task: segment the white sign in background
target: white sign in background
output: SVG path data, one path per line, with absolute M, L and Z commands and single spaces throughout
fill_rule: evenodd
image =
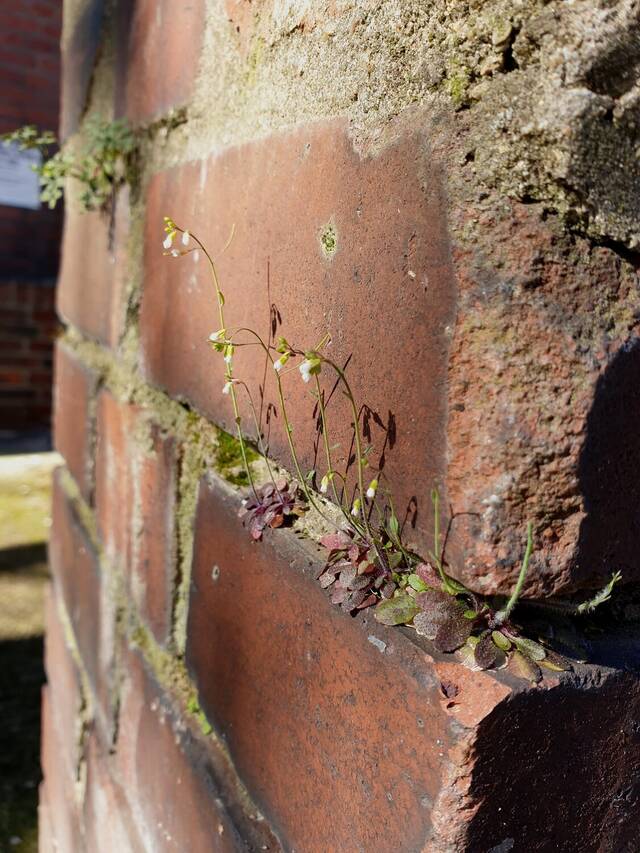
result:
M 0 205 L 4 205 L 23 208 L 36 209 L 40 208 L 40 200 L 39 177 L 32 167 L 40 165 L 41 157 L 39 152 L 32 150 L 21 151 L 16 144 L 0 143 Z

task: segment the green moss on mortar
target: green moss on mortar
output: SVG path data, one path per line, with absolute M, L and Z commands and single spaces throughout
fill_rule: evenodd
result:
M 215 465 L 215 470 L 227 481 L 238 486 L 244 486 L 248 485 L 247 475 L 243 468 L 243 462 L 240 442 L 237 438 L 230 434 L 220 430 L 217 436 L 217 441 Z M 245 444 L 247 459 L 249 463 L 256 461 L 261 457 L 250 445 Z

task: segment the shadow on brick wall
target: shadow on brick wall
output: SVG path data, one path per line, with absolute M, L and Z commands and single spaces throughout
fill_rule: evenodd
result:
M 579 478 L 587 515 L 581 524 L 576 559 L 581 577 L 588 578 L 596 574 L 602 576 L 617 570 L 630 576 L 636 573 L 640 530 L 640 339 L 632 340 L 617 353 L 597 383 L 593 406 L 587 420 L 587 435 L 579 461 Z

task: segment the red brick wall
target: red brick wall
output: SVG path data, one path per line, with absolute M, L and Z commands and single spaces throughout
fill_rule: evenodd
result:
M 58 266 L 62 211 L 45 208 L 30 210 L 0 205 L 0 381 L 0 429 L 19 429 L 49 424 L 51 402 L 51 366 L 55 317 L 53 287 Z M 57 130 L 59 110 L 60 49 L 62 4 L 59 0 L 1 0 L 2 30 L 0 34 L 0 75 L 3 81 L 3 93 L 0 102 L 0 134 L 26 124 L 35 124 L 44 129 Z
M 55 312 L 55 293 L 52 281 L 35 282 L 16 280 L 0 283 L 0 299 L 2 306 L 0 313 L 0 429 L 18 430 L 25 427 L 47 426 L 50 420 L 51 402 L 53 340 L 57 327 Z
M 490 851 L 631 851 L 637 837 L 640 761 L 637 647 L 634 637 L 593 643 L 595 662 L 531 685 L 506 672 L 472 672 L 408 630 L 383 627 L 366 610 L 354 618 L 333 605 L 315 580 L 324 562 L 311 530 L 276 529 L 254 544 L 238 516 L 244 494 L 223 472 L 219 442 L 234 427 L 219 367 L 205 339 L 218 323 L 203 259 L 162 257 L 162 215 L 169 214 L 202 236 L 218 257 L 230 326 L 267 326 L 271 302 L 279 308 L 285 335 L 307 342 L 330 328 L 335 359 L 347 360 L 355 392 L 396 429 L 385 470 L 400 502 L 414 507 L 410 543 L 423 552 L 431 545 L 430 490 L 436 482 L 478 520 L 453 537 L 452 572 L 487 593 L 510 591 L 522 544 L 497 492 L 507 483 L 535 512 L 538 549 L 527 594 L 538 596 L 584 583 L 588 571 L 569 559 L 555 522 L 578 486 L 576 434 L 584 436 L 597 381 L 633 313 L 634 265 L 605 248 L 592 252 L 541 205 L 507 197 L 473 175 L 467 110 L 416 95 L 413 60 L 425 46 L 430 18 L 410 18 L 423 4 L 227 2 L 224 13 L 203 2 L 123 2 L 103 20 L 97 41 L 84 39 L 89 23 L 101 20 L 102 3 L 90 0 L 70 11 L 64 58 L 64 115 L 104 114 L 105 104 L 140 127 L 144 154 L 136 182 L 118 193 L 113 218 L 67 212 L 57 299 L 64 328 L 56 350 L 55 443 L 65 461 L 55 478 L 43 737 L 41 851 L 295 851 L 307 853 L 486 853 Z M 296 376 L 286 385 L 304 466 L 313 465 L 313 402 Z M 526 465 L 550 442 L 562 486 L 544 506 L 536 504 Z M 550 373 L 574 406 L 550 426 L 537 396 L 553 385 Z M 553 373 L 547 328 L 554 322 L 573 341 L 564 370 Z M 263 366 L 247 351 L 237 353 L 237 371 L 257 385 Z M 583 275 L 598 310 L 568 287 L 578 263 Z M 279 420 L 272 430 L 272 455 L 290 467 Z M 338 236 L 334 253 L 324 251 L 321 235 L 329 222 Z M 339 439 L 344 445 L 350 415 L 338 405 Z M 619 295 L 619 320 L 603 292 Z M 580 347 L 573 337 L 573 322 L 582 324 Z M 348 74 L 363 66 L 357 87 Z M 233 224 L 235 238 L 221 254 Z

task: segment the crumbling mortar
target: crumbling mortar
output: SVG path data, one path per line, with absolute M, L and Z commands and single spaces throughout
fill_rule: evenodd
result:
M 101 577 L 100 591 L 110 605 L 105 611 L 112 614 L 112 627 L 114 637 L 127 609 L 127 599 L 125 578 L 121 567 L 108 559 L 98 533 L 96 518 L 92 509 L 85 501 L 74 479 L 66 468 L 60 471 L 60 485 L 74 509 L 77 518 L 81 525 L 95 552 Z M 111 678 L 108 693 L 108 700 L 112 714 L 109 745 L 111 750 L 115 749 L 119 728 L 120 692 L 122 680 L 122 668 L 117 643 L 111 650 L 113 654 L 113 666 L 110 672 Z
M 72 659 L 78 674 L 79 682 L 80 703 L 75 721 L 75 742 L 78 758 L 75 770 L 75 782 L 74 789 L 78 804 L 83 802 L 86 785 L 86 754 L 88 737 L 93 725 L 95 710 L 93 695 L 88 675 L 84 667 L 71 621 L 64 602 L 61 596 L 55 595 L 54 599 L 58 618 L 61 626 L 66 647 Z

